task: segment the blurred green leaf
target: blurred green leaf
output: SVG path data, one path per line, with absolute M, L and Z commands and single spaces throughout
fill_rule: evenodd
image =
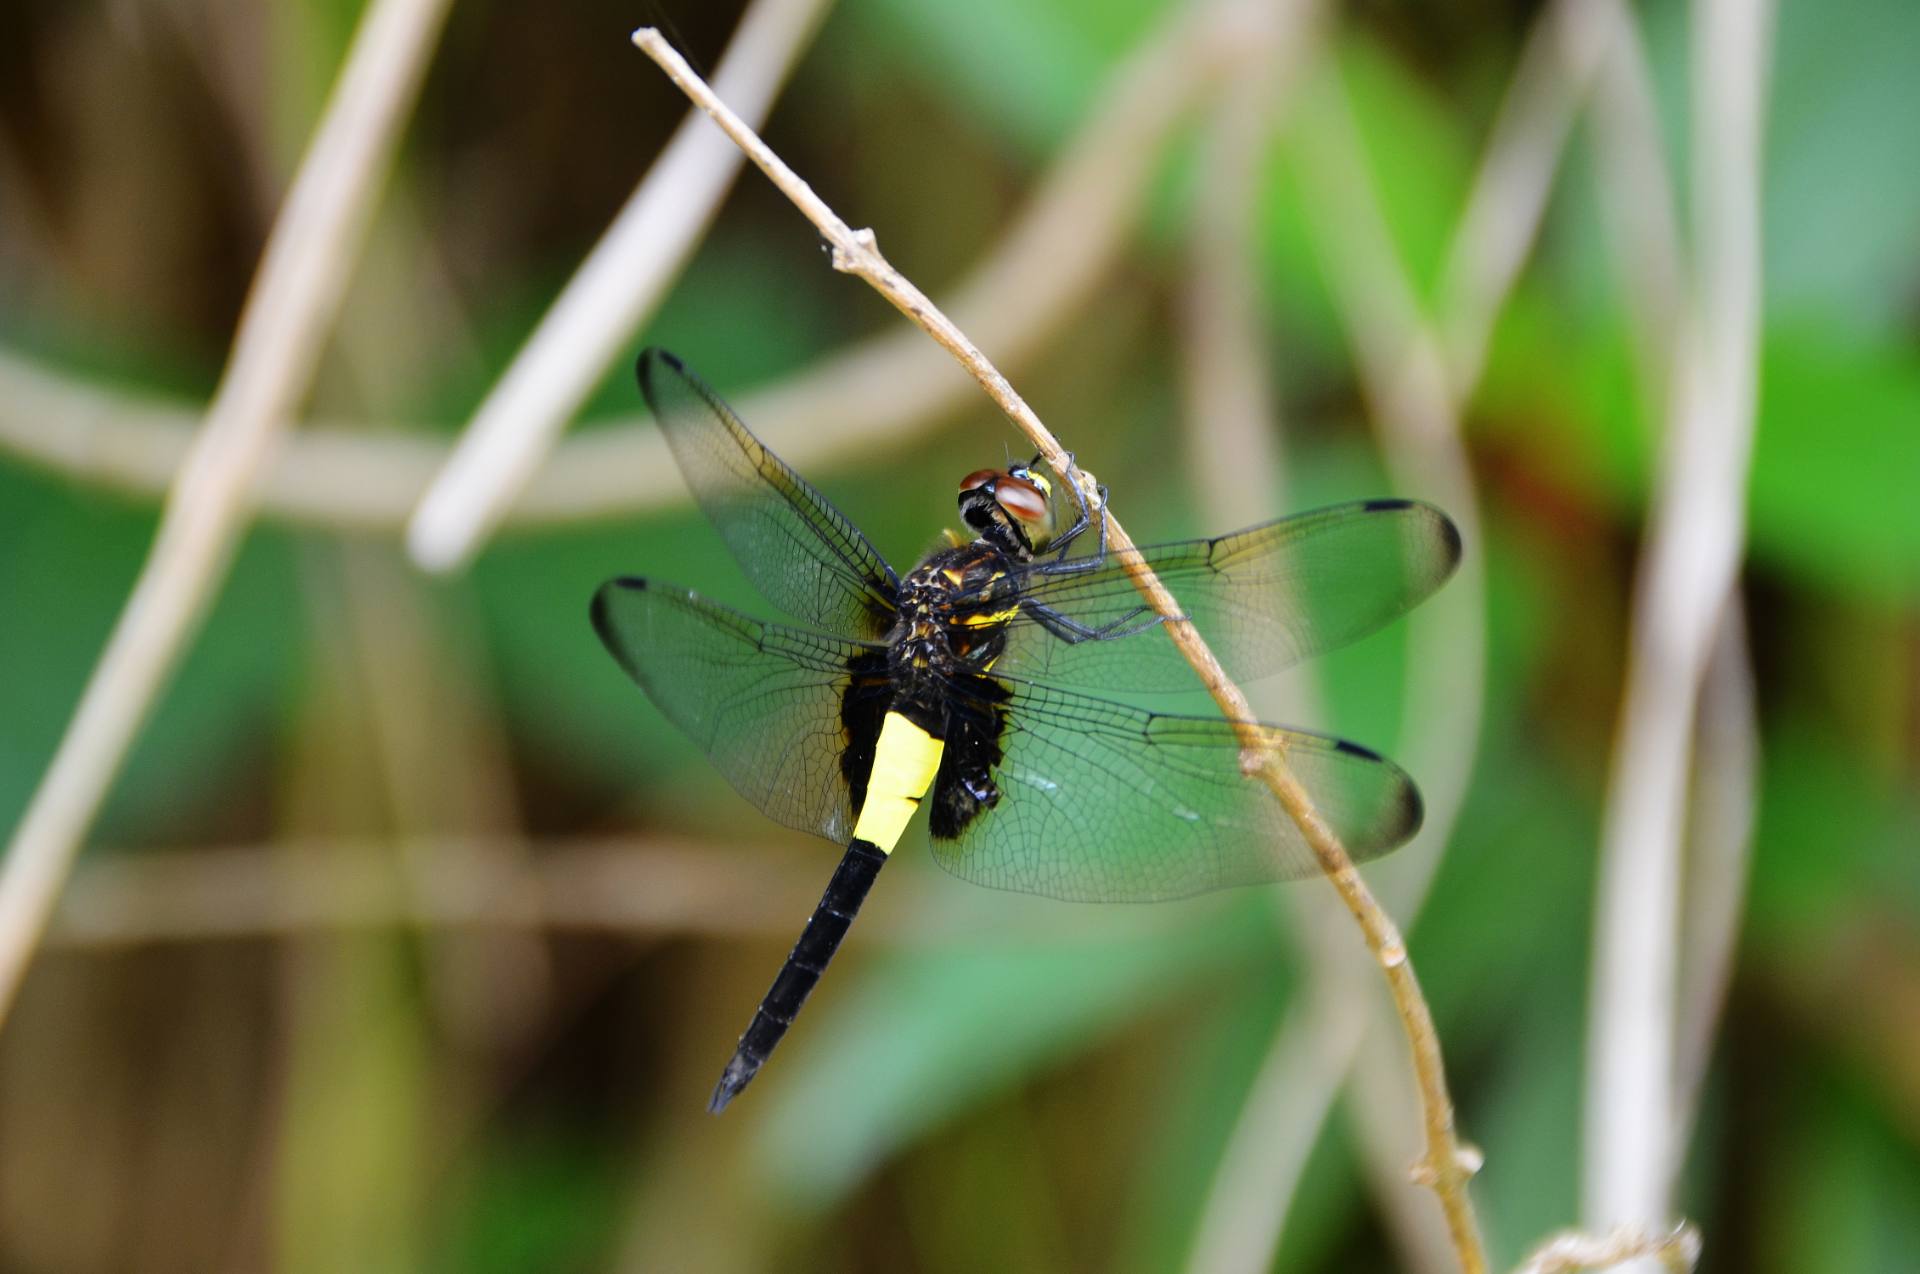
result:
M 1775 37 L 1765 163 L 1765 284 L 1769 314 L 1805 323 L 1817 319 L 1833 336 L 1856 330 L 1883 338 L 1911 326 L 1913 293 L 1920 279 L 1920 165 L 1914 162 L 1913 122 L 1920 117 L 1920 77 L 1914 74 L 1914 54 L 1920 47 L 1920 7 L 1909 0 L 1851 0 L 1843 4 L 1790 3 L 1780 6 Z
M 1920 473 L 1920 355 L 1910 347 L 1877 349 L 1833 340 L 1828 329 L 1798 327 L 1769 330 L 1764 348 L 1759 421 L 1750 487 L 1754 555 L 1820 588 L 1837 586 L 1886 603 L 1906 603 L 1920 597 L 1920 502 L 1912 497 Z
M 1904 1274 L 1913 1268 L 1915 1252 L 1920 1252 L 1920 1170 L 1909 1143 L 1887 1124 L 1884 1112 L 1842 1089 L 1828 1076 L 1817 1075 L 1797 1089 L 1785 1129 L 1785 1138 L 1756 1212 L 1760 1229 L 1754 1247 L 1762 1254 L 1764 1274 Z
M 1857 750 L 1813 720 L 1788 718 L 1767 731 L 1762 750 L 1765 781 L 1761 790 L 1745 941 L 1770 950 L 1819 950 L 1828 946 L 1832 932 L 1847 927 L 1864 899 L 1883 905 L 1903 901 L 1920 914 L 1920 863 L 1913 854 L 1920 813 L 1910 793 L 1863 761 Z
M 478 1161 L 464 1171 L 454 1193 L 457 1205 L 443 1223 L 444 1229 L 433 1266 L 447 1274 L 546 1274 L 553 1271 L 599 1269 L 607 1246 L 617 1235 L 628 1200 L 625 1173 L 601 1142 L 534 1131 L 491 1138 L 478 1145 Z

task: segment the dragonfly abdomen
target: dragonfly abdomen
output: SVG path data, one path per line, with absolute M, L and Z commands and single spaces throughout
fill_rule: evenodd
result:
M 877 846 L 857 838 L 851 842 L 808 923 L 741 1038 L 710 1099 L 709 1110 L 717 1115 L 747 1086 L 781 1040 L 840 945 L 888 855 Z

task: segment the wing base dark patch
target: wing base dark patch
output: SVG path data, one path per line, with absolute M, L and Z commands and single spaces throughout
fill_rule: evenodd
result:
M 863 808 L 880 733 L 893 696 L 886 651 L 877 649 L 860 653 L 848 660 L 849 681 L 843 695 L 840 714 L 843 733 L 843 748 L 840 758 L 840 771 L 850 793 L 850 807 L 856 817 Z

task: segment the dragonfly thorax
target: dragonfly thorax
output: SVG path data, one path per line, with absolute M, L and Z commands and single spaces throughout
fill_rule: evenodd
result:
M 983 672 L 1004 647 L 1006 626 L 1018 612 L 1019 564 L 990 543 L 980 541 L 935 553 L 901 581 L 896 624 L 888 636 L 889 664 L 899 690 L 909 695 L 917 685 Z

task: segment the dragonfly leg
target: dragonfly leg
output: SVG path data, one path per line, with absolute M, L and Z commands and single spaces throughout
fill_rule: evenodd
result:
M 1049 577 L 1077 575 L 1100 570 L 1105 566 L 1108 548 L 1108 527 L 1104 511 L 1109 489 L 1103 484 L 1096 487 L 1099 509 L 1097 513 L 1089 506 L 1079 482 L 1079 472 L 1069 452 L 1067 482 L 1074 493 L 1078 508 L 1076 520 L 1065 533 L 1054 541 L 1050 560 L 1037 564 L 1034 570 Z M 1094 554 L 1068 562 L 1066 556 L 1073 542 L 1098 518 L 1098 542 Z
M 1072 544 L 1084 533 L 1096 516 L 1095 510 L 1088 502 L 1080 481 L 1081 475 L 1072 452 L 1067 455 L 1066 471 L 1062 475 L 1072 492 L 1076 505 L 1076 516 L 1074 522 L 1054 540 L 1052 548 L 1055 563 L 1063 561 Z M 1088 560 L 1096 563 L 1104 559 L 1106 543 L 1106 520 L 1103 512 L 1098 514 L 1100 525 L 1100 545 L 1095 555 Z M 1108 489 L 1103 485 L 1097 488 L 1097 496 L 1100 509 L 1104 510 Z
M 1047 632 L 1070 644 L 1078 644 L 1085 641 L 1124 638 L 1148 631 L 1164 622 L 1166 618 L 1144 605 L 1137 607 L 1107 624 L 1096 627 L 1082 623 L 1042 603 L 1027 601 L 1024 608 Z

